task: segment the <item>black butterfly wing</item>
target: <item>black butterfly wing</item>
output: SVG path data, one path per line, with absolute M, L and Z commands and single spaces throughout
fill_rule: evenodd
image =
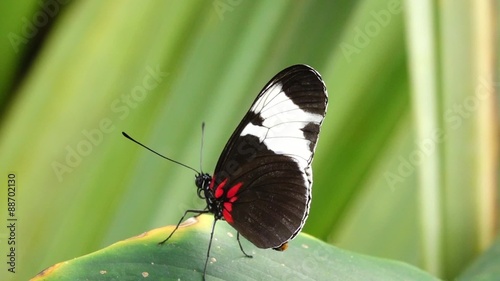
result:
M 217 164 L 211 185 L 217 198 L 222 204 L 222 212 L 225 219 L 247 239 L 260 248 L 278 248 L 294 237 L 302 228 L 307 217 L 311 198 L 312 174 L 311 165 L 321 125 L 326 112 L 328 99 L 326 88 L 318 72 L 306 65 L 295 65 L 281 71 L 263 88 L 226 145 Z

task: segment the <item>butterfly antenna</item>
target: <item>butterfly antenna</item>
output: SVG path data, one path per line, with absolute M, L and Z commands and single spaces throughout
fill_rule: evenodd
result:
M 157 155 L 161 157 L 174 163 L 178 164 L 187 168 L 199 174 L 199 172 L 193 168 L 182 163 L 167 157 L 155 151 L 141 143 L 130 136 L 127 133 L 123 132 L 122 133 L 126 138 L 143 147 Z
M 201 130 L 202 130 L 201 142 L 200 153 L 200 169 L 201 173 L 203 173 L 202 166 L 203 160 L 202 162 L 203 152 L 204 140 L 204 136 L 205 122 L 202 122 Z

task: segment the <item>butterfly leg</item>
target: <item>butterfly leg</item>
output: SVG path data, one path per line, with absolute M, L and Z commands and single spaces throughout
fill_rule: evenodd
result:
M 246 253 L 243 249 L 242 245 L 240 241 L 240 235 L 238 231 L 237 234 L 237 239 L 240 249 L 245 256 L 245 257 L 252 258 L 253 256 Z
M 206 257 L 206 259 L 204 267 L 203 276 L 203 280 L 205 281 L 206 277 L 206 271 L 209 258 L 210 254 L 211 247 L 213 238 L 214 230 L 215 232 L 215 226 L 217 221 L 218 220 L 214 218 L 214 223 L 213 221 L 212 229 L 210 237 L 208 249 Z
M 166 239 L 158 243 L 160 245 L 162 245 L 171 238 L 171 236 L 175 233 L 179 226 L 182 222 L 187 214 L 190 213 L 198 213 L 198 215 L 210 212 L 207 210 L 186 210 L 184 214 L 181 218 L 177 224 L 175 228 Z

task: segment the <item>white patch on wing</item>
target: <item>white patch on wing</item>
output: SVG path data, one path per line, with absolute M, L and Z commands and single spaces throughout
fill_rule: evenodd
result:
M 275 84 L 266 91 L 255 103 L 250 110 L 255 113 L 260 115 L 263 120 L 262 126 L 255 125 L 250 123 L 241 131 L 241 136 L 248 135 L 253 135 L 259 138 L 259 140 L 265 144 L 268 149 L 276 153 L 289 156 L 299 164 L 300 168 L 304 171 L 308 168 L 312 160 L 313 151 L 310 148 L 310 141 L 304 137 L 304 133 L 302 129 L 310 123 L 320 125 L 323 119 L 322 115 L 310 113 L 303 110 L 289 99 L 282 90 L 281 84 Z M 305 180 L 306 185 L 310 186 L 311 179 L 306 175 Z
M 289 100 L 287 96 L 283 94 L 282 93 L 282 85 L 278 83 L 266 90 L 266 91 L 260 98 L 260 99 L 256 101 L 250 109 L 250 111 L 257 113 L 257 112 L 261 112 L 264 107 L 271 107 L 280 102 L 283 101 Z

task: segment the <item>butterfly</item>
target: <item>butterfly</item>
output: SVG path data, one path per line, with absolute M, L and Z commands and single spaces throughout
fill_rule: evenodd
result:
M 326 87 L 319 73 L 308 65 L 293 65 L 276 74 L 262 89 L 223 149 L 213 174 L 198 172 L 195 178 L 198 196 L 207 202 L 204 210 L 186 210 L 173 231 L 160 245 L 169 240 L 175 232 L 188 213 L 200 214 L 211 213 L 214 217 L 203 275 L 204 280 L 215 228 L 217 221 L 224 220 L 236 230 L 239 247 L 245 256 L 252 257 L 243 250 L 239 234 L 259 248 L 270 248 L 280 251 L 286 250 L 288 244 L 302 229 L 308 216 L 311 201 L 312 173 L 311 166 L 321 126 L 327 110 L 328 98 Z

